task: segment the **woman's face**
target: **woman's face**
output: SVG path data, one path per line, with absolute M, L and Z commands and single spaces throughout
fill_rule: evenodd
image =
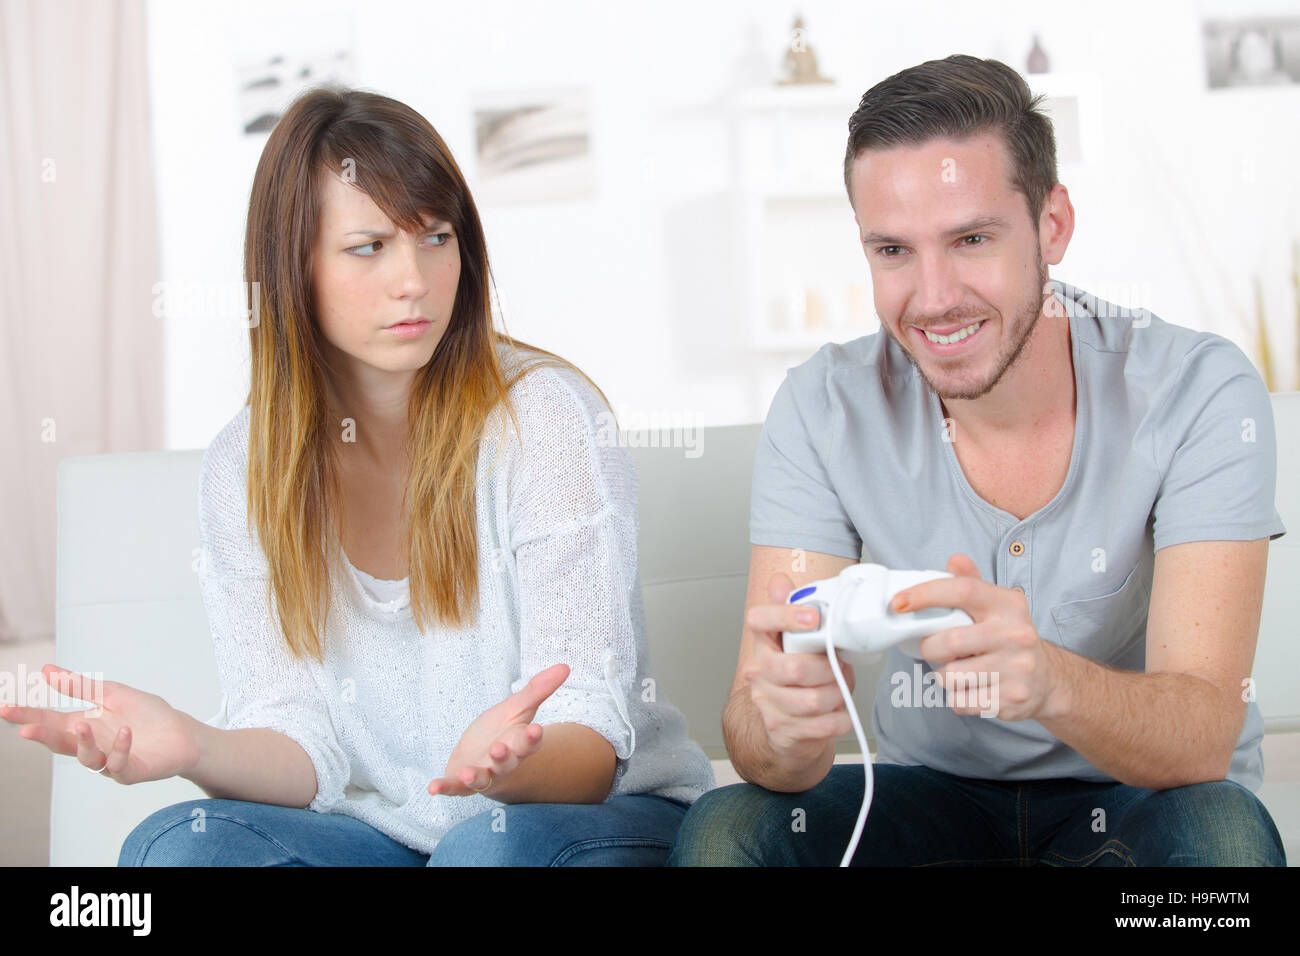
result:
M 365 192 L 332 174 L 324 178 L 321 221 L 315 247 L 312 285 L 318 321 L 326 341 L 339 352 L 346 372 L 359 382 L 375 381 L 373 371 L 408 374 L 428 364 L 451 318 L 460 274 L 459 247 L 451 224 L 427 216 L 428 229 L 419 236 L 399 231 Z M 419 324 L 394 328 L 407 319 Z

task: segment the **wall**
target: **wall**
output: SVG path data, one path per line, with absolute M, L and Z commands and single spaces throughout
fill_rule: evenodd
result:
M 154 3 L 150 5 L 150 57 L 165 280 L 238 282 L 249 184 L 264 139 L 240 134 L 230 51 L 254 40 L 274 45 L 309 37 L 337 15 L 351 16 L 356 41 L 358 84 L 401 99 L 428 117 L 453 149 L 475 189 L 471 110 L 478 92 L 582 85 L 590 91 L 597 190 L 583 201 L 481 206 L 507 328 L 581 364 L 624 411 L 687 414 L 703 425 L 760 420 L 785 369 L 809 355 L 752 349 L 752 316 L 741 314 L 733 151 L 727 98 L 743 77 L 774 68 L 786 41 L 794 7 L 785 2 L 527 3 Z M 821 68 L 856 96 L 879 79 L 917 62 L 958 52 L 997 57 L 1022 68 L 1032 33 L 1038 32 L 1056 71 L 1082 78 L 1094 91 L 1090 166 L 1065 179 L 1078 215 L 1074 239 L 1055 277 L 1151 309 L 1169 321 L 1226 335 L 1252 353 L 1250 274 L 1261 274 L 1283 386 L 1296 374 L 1289 244 L 1300 237 L 1295 157 L 1300 154 L 1300 87 L 1207 93 L 1203 76 L 1200 17 L 1231 11 L 1225 4 L 1098 2 L 1059 8 L 1021 1 L 989 7 L 949 3 L 828 3 L 800 3 Z M 232 322 L 173 318 L 166 320 L 168 447 L 204 446 L 233 413 L 247 389 L 247 331 Z M 1297 13 L 1298 3 L 1252 5 L 1251 12 Z M 843 230 L 827 243 L 853 242 Z

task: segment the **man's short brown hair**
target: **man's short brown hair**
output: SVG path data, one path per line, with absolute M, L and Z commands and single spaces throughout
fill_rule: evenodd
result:
M 1012 186 L 1024 195 L 1035 227 L 1049 192 L 1057 183 L 1055 135 L 1050 119 L 1038 108 L 1044 94 L 1034 96 L 1023 78 L 1015 70 L 998 60 L 955 54 L 940 60 L 931 60 L 888 77 L 866 92 L 848 122 L 849 135 L 844 164 L 845 184 L 852 202 L 850 183 L 852 165 L 862 151 L 905 145 L 919 145 L 938 137 L 961 139 L 988 132 L 999 133 L 1011 158 Z

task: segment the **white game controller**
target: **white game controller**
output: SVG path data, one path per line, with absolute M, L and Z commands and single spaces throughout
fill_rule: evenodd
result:
M 936 607 L 898 614 L 890 609 L 890 602 L 899 592 L 916 584 L 951 576 L 948 572 L 920 570 L 893 571 L 879 564 L 859 564 L 845 568 L 837 577 L 818 581 L 795 590 L 786 603 L 813 606 L 820 612 L 817 630 L 783 633 L 783 650 L 788 653 L 826 653 L 863 755 L 869 754 L 866 737 L 836 655 L 829 652 L 828 642 L 851 660 L 854 656 L 873 657 L 893 646 L 919 660 L 921 639 L 943 629 L 973 624 L 972 619 L 961 609 Z M 863 763 L 865 781 L 864 796 L 854 830 L 839 865 L 843 867 L 851 863 L 868 815 L 874 791 L 873 765 L 868 755 Z
M 837 577 L 811 583 L 792 592 L 786 603 L 814 606 L 819 612 L 819 627 L 815 630 L 783 633 L 783 649 L 789 653 L 825 653 L 828 630 L 835 647 L 847 652 L 868 655 L 878 654 L 893 646 L 909 656 L 921 659 L 920 644 L 923 638 L 943 629 L 973 624 L 972 619 L 961 609 L 936 607 L 901 613 L 890 610 L 890 602 L 897 593 L 920 583 L 952 576 L 949 572 L 922 570 L 891 570 L 879 564 L 858 564 L 845 568 Z

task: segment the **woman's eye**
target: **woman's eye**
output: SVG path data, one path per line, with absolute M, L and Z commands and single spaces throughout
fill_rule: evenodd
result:
M 375 252 L 369 253 L 362 251 L 372 247 L 382 246 L 382 240 L 376 240 L 366 244 L 349 248 L 347 251 L 362 257 L 373 257 Z M 435 246 L 444 246 L 451 237 L 451 233 L 430 233 L 424 238 L 431 238 L 441 240 L 432 244 Z

